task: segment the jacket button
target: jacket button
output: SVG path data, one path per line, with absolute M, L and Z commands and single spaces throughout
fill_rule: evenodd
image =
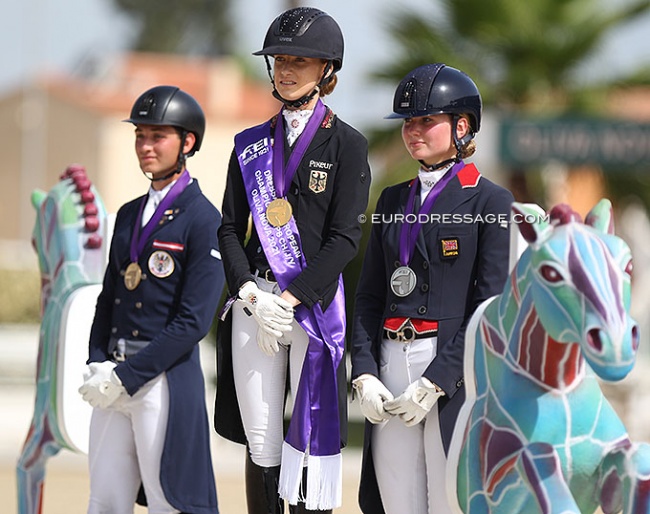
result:
M 397 261 L 397 259 L 394 263 L 395 268 L 399 268 L 401 265 L 400 261 Z
M 397 308 L 397 305 L 394 303 L 390 305 L 390 310 L 391 312 L 395 312 Z
M 132 330 L 132 334 L 135 338 L 136 337 L 139 335 L 139 331 L 137 329 L 133 329 L 135 330 Z
M 256 251 L 257 255 L 258 254 L 262 253 L 262 249 L 261 246 L 259 246 Z
M 142 302 L 139 302 L 139 301 L 135 303 L 135 307 L 138 309 L 141 309 L 142 307 Z
M 464 381 L 462 380 L 464 379 L 459 379 L 461 380 L 457 381 L 456 386 L 458 388 L 462 387 Z
M 144 280 L 148 279 L 147 278 L 147 275 L 144 273 L 142 273 L 141 279 Z
M 116 298 L 114 301 L 115 305 L 119 305 L 121 303 L 121 299 L 120 298 Z
M 427 292 L 429 289 L 429 285 L 425 283 L 421 285 L 421 291 L 423 292 Z
M 117 334 L 117 327 L 112 327 L 111 329 L 111 333 L 115 334 L 116 332 Z
M 426 261 L 423 261 L 423 264 L 422 265 L 424 270 L 428 269 L 429 265 L 430 264 Z
M 418 309 L 418 313 L 421 314 L 425 314 L 427 311 L 427 307 L 425 306 L 420 306 Z

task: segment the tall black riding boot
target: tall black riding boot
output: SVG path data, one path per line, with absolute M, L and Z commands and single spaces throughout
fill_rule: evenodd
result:
M 250 453 L 246 451 L 247 456 L 245 468 L 246 497 L 248 510 L 248 514 L 284 514 L 284 501 L 278 496 L 278 485 L 280 470 L 280 466 L 270 467 L 262 467 L 255 464 L 250 457 Z
M 332 514 L 332 510 L 308 510 L 303 502 L 298 502 L 298 505 L 289 505 L 290 514 L 304 514 L 315 513 Z M 306 489 L 308 468 L 303 466 L 302 487 L 302 494 L 305 495 L 306 494 L 305 487 Z

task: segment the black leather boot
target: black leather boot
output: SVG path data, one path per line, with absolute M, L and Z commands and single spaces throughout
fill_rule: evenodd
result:
M 332 514 L 332 510 L 310 510 L 306 509 L 305 504 L 300 502 L 299 501 L 298 505 L 290 505 L 289 508 L 290 514 L 304 514 L 315 513 Z
M 290 514 L 304 514 L 315 513 L 332 514 L 332 510 L 308 510 L 303 502 L 298 502 L 298 505 L 289 505 L 289 510 Z M 305 495 L 306 494 L 305 487 L 306 489 L 308 468 L 303 466 L 302 487 L 302 494 Z
M 272 467 L 262 467 L 255 464 L 250 457 L 250 453 L 246 451 L 247 457 L 245 467 L 246 498 L 247 502 L 248 514 L 284 514 L 284 501 L 278 496 L 278 485 L 280 470 L 280 466 Z

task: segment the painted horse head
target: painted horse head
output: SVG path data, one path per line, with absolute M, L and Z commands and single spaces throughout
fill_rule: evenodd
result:
M 513 208 L 520 232 L 529 246 L 520 259 L 518 267 L 529 266 L 529 285 L 533 302 L 541 323 L 551 339 L 560 344 L 578 343 L 584 357 L 596 374 L 603 379 L 613 381 L 623 379 L 633 367 L 639 342 L 637 325 L 630 315 L 632 259 L 630 249 L 624 241 L 615 235 L 611 202 L 604 199 L 595 206 L 582 223 L 578 214 L 565 205 L 555 206 L 544 219 L 532 206 L 514 203 Z
M 612 209 L 609 200 L 601 200 L 587 216 L 584 224 L 568 205 L 557 206 L 547 214 L 530 204 L 512 204 L 513 220 L 527 244 L 500 295 L 481 303 L 472 317 L 466 332 L 464 369 L 467 399 L 460 411 L 448 455 L 448 496 L 454 511 L 468 514 L 593 513 L 600 507 L 605 513 L 647 514 L 650 510 L 650 445 L 631 443 L 624 425 L 603 394 L 597 379 L 620 380 L 633 368 L 639 341 L 638 327 L 630 316 L 632 255 L 624 241 L 613 234 Z
M 100 282 L 105 268 L 103 253 L 98 250 L 102 247 L 101 226 L 107 215 L 102 202 L 98 198 L 84 168 L 77 165 L 70 165 L 62 175 L 59 182 L 47 193 L 37 190 L 32 193 L 31 201 L 37 212 L 36 222 L 32 234 L 32 243 L 38 256 L 42 284 L 41 305 L 41 315 L 45 311 L 49 298 L 57 289 L 56 293 L 81 285 Z

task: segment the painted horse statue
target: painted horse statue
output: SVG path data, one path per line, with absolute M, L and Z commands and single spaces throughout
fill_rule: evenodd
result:
M 57 454 L 61 448 L 87 453 L 89 420 L 92 409 L 81 398 L 77 391 L 83 380 L 83 371 L 88 352 L 88 341 L 95 303 L 102 282 L 106 259 L 105 247 L 107 218 L 103 204 L 89 180 L 83 167 L 77 165 L 68 167 L 58 183 L 46 194 L 39 190 L 33 192 L 31 200 L 37 212 L 32 242 L 37 253 L 41 275 L 41 320 L 36 377 L 36 392 L 33 418 L 17 466 L 18 514 L 41 514 L 42 508 L 46 460 Z
M 547 514 L 592 513 L 600 507 L 603 513 L 650 514 L 650 444 L 631 442 L 623 423 L 602 393 L 597 380 L 616 381 L 623 379 L 634 366 L 639 339 L 637 326 L 630 315 L 632 256 L 626 243 L 614 235 L 611 202 L 602 199 L 586 217 L 585 224 L 566 204 L 553 208 L 548 215 L 531 204 L 513 204 L 513 217 L 527 245 L 511 273 L 503 293 L 483 303 L 471 319 L 466 338 L 465 375 L 467 395 L 450 447 L 448 466 L 450 481 L 448 488 L 449 501 L 456 511 L 468 514 Z

